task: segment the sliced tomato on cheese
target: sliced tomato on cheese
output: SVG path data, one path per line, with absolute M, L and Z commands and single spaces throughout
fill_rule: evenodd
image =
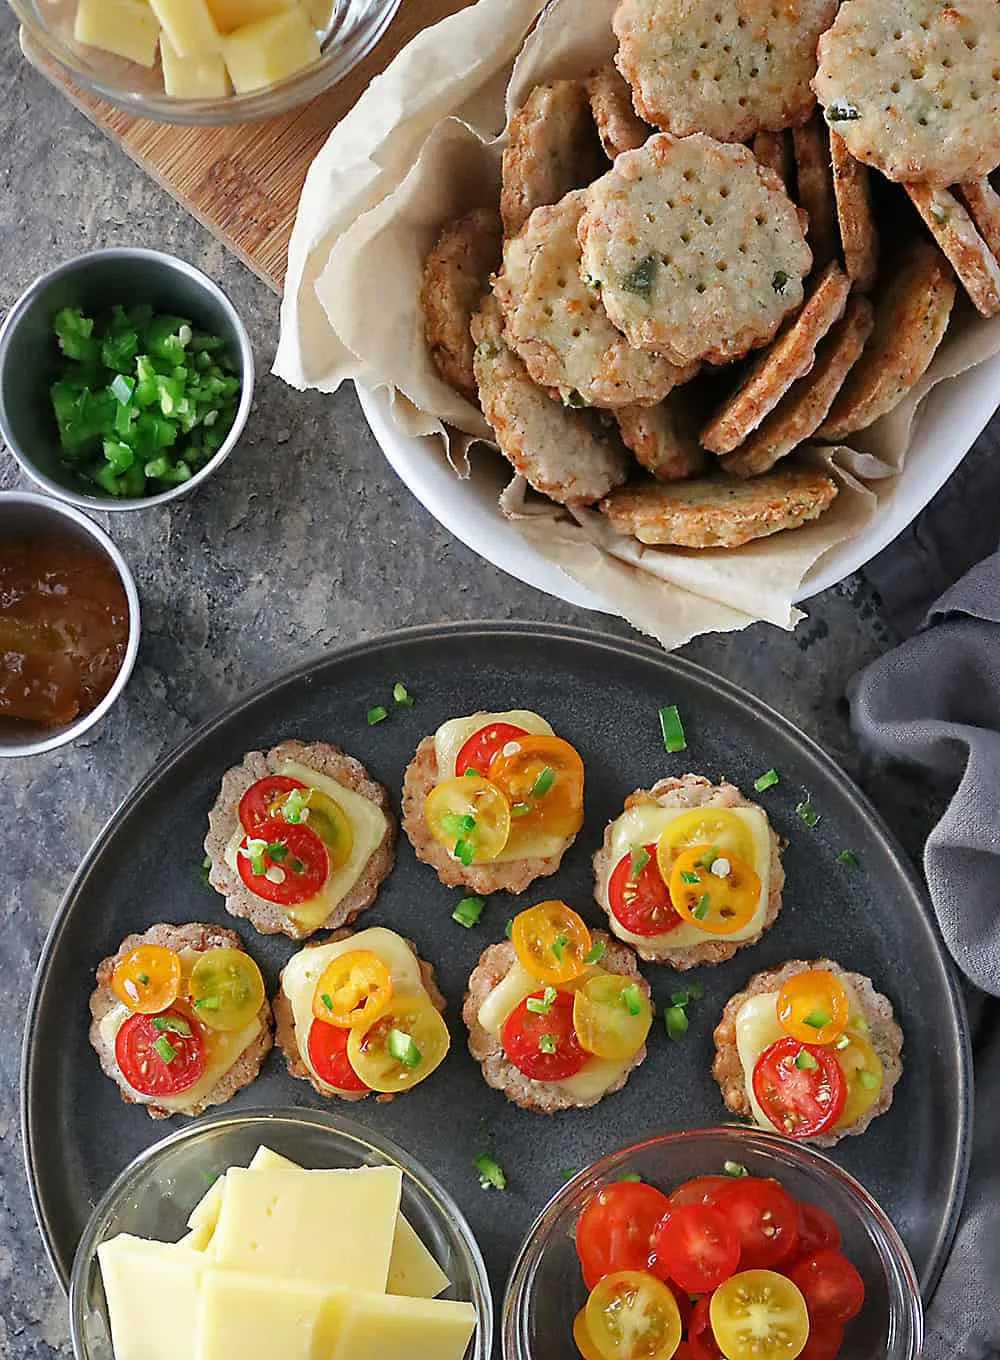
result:
M 245 792 L 239 803 L 238 814 L 240 823 L 247 832 L 254 833 L 258 827 L 274 818 L 292 790 L 307 787 L 299 780 L 286 775 L 270 774 L 253 783 Z
M 656 856 L 657 847 L 655 842 L 622 857 L 613 871 L 608 884 L 609 907 L 613 916 L 625 930 L 640 936 L 656 936 L 668 933 L 682 924 L 682 918 L 673 907 L 668 886 L 661 875 Z
M 348 1047 L 349 1029 L 337 1027 L 314 1019 L 309 1030 L 307 1047 L 310 1064 L 318 1077 L 329 1085 L 346 1092 L 364 1092 L 370 1089 L 354 1070 L 348 1058 Z
M 124 1021 L 115 1039 L 115 1058 L 122 1075 L 134 1090 L 146 1097 L 170 1097 L 179 1095 L 196 1085 L 204 1073 L 207 1063 L 206 1047 L 203 1032 L 194 1017 L 180 1008 L 175 1008 L 156 1015 L 133 1014 Z
M 788 1035 L 767 1046 L 757 1059 L 752 1072 L 752 1089 L 760 1108 L 780 1133 L 793 1138 L 811 1137 L 824 1132 L 835 1124 L 844 1107 L 847 1096 L 847 1084 L 842 1070 L 833 1051 L 816 1045 L 804 1044 Z
M 488 774 L 491 762 L 500 750 L 509 742 L 528 735 L 524 728 L 505 722 L 494 722 L 483 727 L 473 734 L 462 746 L 456 759 L 455 776 L 463 776 L 470 769 L 485 778 Z
M 530 1079 L 546 1082 L 556 1082 L 570 1077 L 582 1069 L 589 1057 L 580 1044 L 573 1025 L 574 998 L 572 992 L 556 992 L 554 997 L 542 990 L 521 1001 L 504 1022 L 501 1031 L 501 1040 L 505 1054 L 514 1066 Z M 531 1009 L 527 1003 L 534 1000 L 542 1009 Z
M 321 891 L 329 873 L 330 863 L 328 852 L 322 839 L 305 824 L 289 824 L 278 817 L 259 825 L 253 834 L 245 836 L 237 851 L 237 867 L 244 885 L 255 895 L 280 906 L 293 906 L 312 899 Z

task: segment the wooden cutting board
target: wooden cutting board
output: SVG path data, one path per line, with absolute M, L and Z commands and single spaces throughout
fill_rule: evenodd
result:
M 328 135 L 370 83 L 418 31 L 465 7 L 471 0 L 402 0 L 398 14 L 373 52 L 340 83 L 308 103 L 274 119 L 258 123 L 200 128 L 162 124 L 131 116 L 77 87 L 21 30 L 21 45 L 27 59 L 78 108 L 276 292 L 281 292 L 287 261 L 287 250 L 299 196 L 308 166 Z

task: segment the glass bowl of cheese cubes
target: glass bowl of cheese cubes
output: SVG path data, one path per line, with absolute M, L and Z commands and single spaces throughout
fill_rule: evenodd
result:
M 338 82 L 372 50 L 393 18 L 402 0 L 9 0 L 30 39 L 61 66 L 75 83 L 137 116 L 165 122 L 214 125 L 270 118 L 311 98 Z
M 485 1264 L 470 1229 L 448 1193 L 406 1152 L 349 1120 L 307 1108 L 217 1115 L 196 1121 L 146 1150 L 119 1176 L 96 1209 L 78 1245 L 70 1288 L 71 1331 L 76 1360 L 324 1360 L 490 1360 L 494 1315 Z

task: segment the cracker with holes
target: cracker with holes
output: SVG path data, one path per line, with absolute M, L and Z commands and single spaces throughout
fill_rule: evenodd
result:
M 785 316 L 799 307 L 812 258 L 804 237 L 804 222 L 775 173 L 760 165 L 746 147 L 721 143 L 700 134 L 677 140 L 658 133 L 641 148 L 619 156 L 611 170 L 589 187 L 579 229 L 584 277 L 597 282 L 607 314 L 634 347 L 663 355 L 681 367 L 701 358 L 720 364 L 771 340 Z
M 588 76 L 587 85 L 593 117 L 602 146 L 609 159 L 613 161 L 621 152 L 641 147 L 654 130 L 639 118 L 633 106 L 631 89 L 612 62 Z
M 807 123 L 792 130 L 796 171 L 797 201 L 808 215 L 807 241 L 813 253 L 814 266 L 820 268 L 835 257 L 838 251 L 838 230 L 828 138 L 821 119 L 815 116 Z
M 504 341 L 502 312 L 495 297 L 490 293 L 472 321 L 472 336 L 475 343 L 474 364 L 482 410 L 505 457 L 533 488 L 560 504 L 592 504 L 626 479 L 629 462 L 625 449 L 600 426 L 592 412 L 574 410 L 554 401 L 531 380 L 523 364 Z
M 890 179 L 900 183 L 923 182 L 942 187 L 989 173 L 1000 161 L 1000 4 L 995 0 L 892 0 L 844 0 L 833 24 L 818 40 L 819 65 L 813 84 L 828 123 L 842 135 L 852 156 L 881 170 Z
M 786 131 L 771 132 L 763 131 L 757 134 L 752 141 L 751 148 L 757 161 L 772 170 L 787 188 L 791 180 L 793 166 L 788 134 Z
M 808 374 L 795 383 L 774 410 L 736 452 L 722 459 L 723 471 L 741 477 L 755 477 L 767 472 L 780 460 L 813 435 L 828 413 L 850 370 L 860 356 L 875 324 L 870 300 L 859 294 L 850 299 L 843 319 L 836 324 L 818 348 L 815 363 Z
M 908 195 L 951 264 L 970 299 L 981 314 L 988 317 L 1000 314 L 1000 265 L 976 227 L 970 215 L 950 190 L 920 184 L 906 186 Z
M 706 449 L 718 454 L 726 454 L 737 448 L 777 404 L 787 390 L 812 367 L 817 345 L 843 314 L 851 284 L 838 265 L 831 262 L 816 282 L 803 308 L 770 348 L 755 361 L 745 379 L 701 432 L 701 442 Z
M 637 112 L 649 122 L 679 137 L 702 131 L 723 141 L 744 141 L 760 130 L 780 130 L 804 121 L 816 104 L 809 84 L 816 70 L 816 42 L 837 11 L 837 0 L 701 0 L 620 0 L 612 22 L 620 45 L 615 62 L 632 87 Z
M 633 536 L 647 545 L 670 545 L 693 548 L 733 548 L 818 518 L 837 496 L 837 483 L 827 473 L 811 468 L 785 468 L 748 481 L 724 474 L 674 483 L 652 481 L 623 488 L 604 498 L 599 507 L 617 534 Z
M 499 218 L 494 211 L 478 210 L 446 225 L 425 263 L 421 294 L 426 340 L 436 367 L 445 382 L 475 402 L 477 393 L 473 364 L 473 346 L 470 333 L 470 320 L 488 287 L 489 275 L 499 265 L 502 236 Z
M 818 434 L 834 442 L 866 427 L 893 409 L 925 372 L 947 328 L 956 292 L 954 277 L 945 259 L 931 242 L 921 239 L 911 242 L 875 296 L 875 328 L 862 355 L 849 374 Z
M 516 235 L 536 207 L 556 203 L 569 191 L 583 186 L 600 173 L 604 163 L 595 130 L 586 86 L 580 81 L 558 80 L 534 88 L 525 103 L 511 119 L 507 144 L 502 154 L 501 214 L 506 235 Z
M 706 458 L 697 438 L 698 416 L 692 409 L 686 393 L 681 390 L 672 393 L 662 402 L 653 407 L 632 406 L 619 409 L 615 413 L 623 442 L 632 452 L 637 462 L 658 480 L 665 482 L 683 480 L 698 475 L 705 470 Z
M 611 408 L 634 404 L 652 405 L 660 401 L 684 374 L 664 357 L 632 348 L 604 311 L 598 292 L 581 279 L 577 227 L 586 202 L 583 191 L 573 191 L 555 205 L 536 209 L 517 237 L 505 241 L 502 269 L 493 288 L 505 316 L 504 337 L 525 364 L 531 379 L 571 405 L 588 405 Z
M 844 266 L 849 279 L 861 291 L 868 292 L 875 281 L 878 258 L 878 234 L 873 215 L 869 169 L 852 156 L 840 135 L 831 129 L 829 135 L 834 195 Z
M 978 230 L 994 256 L 1000 259 L 1000 198 L 986 176 L 979 179 L 967 181 L 959 186 L 959 190 L 966 207 Z

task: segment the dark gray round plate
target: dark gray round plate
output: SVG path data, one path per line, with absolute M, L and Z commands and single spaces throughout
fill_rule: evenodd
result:
M 520 707 L 541 711 L 582 752 L 587 771 L 586 824 L 557 877 L 537 883 L 520 901 L 497 894 L 475 929 L 464 930 L 450 915 L 461 893 L 444 889 L 401 837 L 396 869 L 362 924 L 384 923 L 408 935 L 435 966 L 448 1003 L 454 1048 L 445 1067 L 414 1092 L 388 1104 L 353 1104 L 349 1113 L 405 1146 L 449 1187 L 479 1238 L 498 1292 L 524 1231 L 568 1171 L 648 1133 L 718 1124 L 726 1114 L 710 1071 L 713 1029 L 725 1000 L 754 973 L 790 958 L 828 955 L 869 976 L 891 997 L 905 1032 L 905 1070 L 890 1111 L 861 1138 L 844 1140 L 832 1154 L 884 1205 L 907 1243 L 926 1292 L 933 1288 L 952 1238 L 966 1178 L 970 1113 L 970 1063 L 965 1015 L 919 882 L 872 807 L 823 752 L 761 703 L 703 670 L 648 647 L 575 630 L 535 626 L 467 625 L 405 632 L 325 656 L 259 691 L 207 724 L 155 770 L 126 801 L 95 843 L 70 888 L 45 946 L 29 1010 L 22 1075 L 24 1146 L 36 1213 L 53 1266 L 65 1286 L 78 1237 L 99 1196 L 130 1159 L 166 1132 L 102 1075 L 86 1034 L 94 968 L 127 934 L 157 922 L 216 921 L 237 925 L 272 986 L 294 946 L 282 937 L 260 937 L 224 914 L 222 899 L 199 878 L 206 819 L 223 771 L 247 751 L 293 737 L 334 741 L 358 756 L 398 799 L 403 771 L 420 738 L 452 715 Z M 781 770 L 781 784 L 760 797 L 779 832 L 787 837 L 785 910 L 761 943 L 719 967 L 698 970 L 705 997 L 690 1007 L 691 1030 L 682 1042 L 670 1042 L 657 1021 L 646 1062 L 623 1090 L 591 1109 L 546 1118 L 518 1110 L 486 1085 L 468 1053 L 459 1012 L 467 977 L 484 947 L 503 937 L 506 920 L 521 906 L 560 895 L 597 924 L 589 858 L 628 793 L 667 774 L 725 775 L 746 790 L 772 765 Z M 324 1105 L 307 1084 L 290 1078 L 276 1052 L 255 1084 L 235 1098 L 238 1105 Z M 689 741 L 685 753 L 665 755 L 656 710 L 677 703 Z M 509 1173 L 506 1193 L 482 1192 L 472 1162 L 483 1151 L 495 1156 Z M 659 1005 L 679 983 L 671 969 L 646 966 Z M 823 819 L 810 831 L 793 811 L 806 789 Z M 416 699 L 414 708 L 392 708 L 391 691 L 400 679 Z M 378 702 L 393 709 L 387 721 L 369 728 L 365 714 Z M 860 869 L 837 863 L 844 848 L 857 851 Z

